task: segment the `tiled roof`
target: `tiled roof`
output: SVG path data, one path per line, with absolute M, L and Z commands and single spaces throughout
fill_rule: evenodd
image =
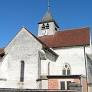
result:
M 0 59 L 2 59 L 2 58 L 4 55 L 4 48 L 0 48 Z M 1 63 L 1 60 L 0 61 Z
M 54 22 L 57 27 L 59 28 L 59 27 L 57 23 L 54 19 L 52 15 L 50 10 L 48 10 L 41 20 L 38 24 L 46 23 L 50 22 Z
M 39 37 L 37 37 L 49 47 L 52 48 L 54 48 L 66 47 L 75 46 L 88 45 L 90 42 L 89 28 L 82 28 L 80 29 L 73 29 L 69 30 L 61 31 L 56 32 L 55 35 L 47 35 Z

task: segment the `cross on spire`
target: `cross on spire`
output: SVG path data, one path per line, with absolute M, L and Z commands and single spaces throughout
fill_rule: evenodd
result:
M 50 0 L 48 0 L 48 12 L 50 9 Z

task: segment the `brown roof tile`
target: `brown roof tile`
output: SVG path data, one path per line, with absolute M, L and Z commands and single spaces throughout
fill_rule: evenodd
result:
M 89 28 L 82 28 L 80 29 L 74 29 L 70 30 L 60 31 L 56 32 L 55 35 L 50 35 L 38 37 L 41 41 L 45 43 L 48 47 L 53 48 L 65 47 L 74 46 L 88 45 L 90 42 Z
M 4 48 L 0 48 L 0 60 L 1 58 L 2 59 L 5 53 L 4 52 Z M 1 60 L 0 61 L 1 63 Z
M 4 48 L 0 48 L 0 54 L 4 53 Z

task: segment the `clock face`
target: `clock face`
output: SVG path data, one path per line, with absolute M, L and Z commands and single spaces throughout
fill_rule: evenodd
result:
M 46 30 L 42 30 L 42 34 L 45 35 L 46 34 Z

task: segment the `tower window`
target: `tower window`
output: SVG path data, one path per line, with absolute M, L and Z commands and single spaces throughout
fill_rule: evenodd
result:
M 45 25 L 43 23 L 42 28 L 43 31 L 45 29 Z
M 46 29 L 49 29 L 49 24 L 47 22 Z
M 71 71 L 70 72 L 71 69 L 69 64 L 65 64 L 63 68 L 62 73 L 64 75 L 70 75 Z
M 25 65 L 24 61 L 21 61 L 21 66 L 20 77 L 20 82 L 24 82 L 24 69 Z

